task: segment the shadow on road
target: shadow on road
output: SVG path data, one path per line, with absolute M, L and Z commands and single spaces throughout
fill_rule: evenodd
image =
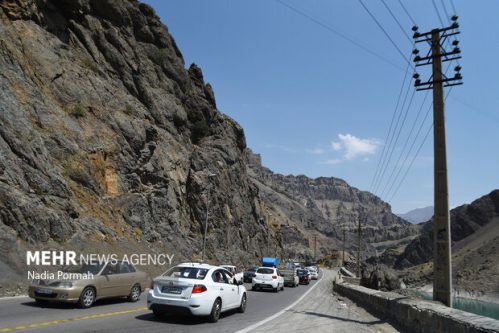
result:
M 363 321 L 352 319 L 341 317 L 335 316 L 319 313 L 307 311 L 304 312 L 298 311 L 295 313 L 300 313 L 310 315 L 326 318 L 348 322 L 353 322 L 361 324 L 370 325 L 383 324 L 387 322 L 383 320 L 367 321 Z
M 155 316 L 155 315 L 151 313 L 142 314 L 135 317 L 136 319 L 145 321 L 156 322 L 160 322 L 172 324 L 187 325 L 197 325 L 209 323 L 208 322 L 207 318 L 203 317 L 184 315 L 165 315 L 159 318 Z M 225 312 L 220 315 L 220 320 L 223 320 L 223 318 L 230 316 L 238 312 L 236 310 L 230 310 Z
M 69 310 L 74 309 L 79 307 L 76 303 L 70 303 L 53 301 L 41 302 L 31 301 L 21 303 L 21 305 L 40 308 L 59 309 L 63 310 L 65 309 Z M 127 300 L 123 298 L 105 298 L 107 299 L 97 300 L 92 307 L 96 307 L 123 303 L 127 303 Z M 85 310 L 84 308 L 80 310 Z

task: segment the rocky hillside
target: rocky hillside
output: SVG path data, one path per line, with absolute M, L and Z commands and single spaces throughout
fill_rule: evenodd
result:
M 15 255 L 7 253 L 8 249 L 39 245 L 71 248 L 92 242 L 111 245 L 114 250 L 126 242 L 146 244 L 148 248 L 175 254 L 177 258 L 197 259 L 201 252 L 201 232 L 206 216 L 206 192 L 210 174 L 214 174 L 207 248 L 212 260 L 241 262 L 254 260 L 262 254 L 260 250 L 268 238 L 266 227 L 259 222 L 261 204 L 258 198 L 258 190 L 247 176 L 244 153 L 246 146 L 243 130 L 236 122 L 218 111 L 211 85 L 204 83 L 202 70 L 193 64 L 186 70 L 183 58 L 173 39 L 152 8 L 136 1 L 106 0 L 18 0 L 0 2 L 0 221 L 2 250 L 0 266 L 18 267 Z
M 453 276 L 456 288 L 470 292 L 480 293 L 493 292 L 499 293 L 499 190 L 495 190 L 490 193 L 468 204 L 456 208 L 451 211 L 451 228 L 453 267 Z M 424 285 L 431 280 L 432 268 L 431 262 L 433 258 L 433 225 L 430 221 L 424 224 L 421 235 L 414 239 L 396 259 L 394 263 L 395 268 L 401 269 L 405 268 L 406 281 Z
M 317 252 L 324 255 L 335 249 L 341 249 L 342 231 L 346 229 L 347 249 L 353 250 L 357 248 L 357 226 L 360 218 L 362 225 L 362 249 L 364 256 L 375 255 L 375 250 L 371 243 L 387 241 L 395 241 L 417 234 L 417 229 L 406 221 L 393 214 L 389 205 L 369 192 L 362 191 L 350 186 L 343 179 L 322 177 L 315 179 L 311 179 L 305 176 L 282 175 L 274 173 L 267 168 L 263 167 L 260 156 L 248 151 L 248 172 L 251 179 L 258 189 L 262 200 L 268 208 L 269 220 L 277 234 L 281 236 L 283 247 L 299 248 L 299 244 L 306 246 L 315 244 L 317 238 Z
M 70 249 L 82 252 L 144 253 L 157 252 L 175 254 L 175 260 L 200 260 L 208 191 L 211 187 L 207 251 L 209 261 L 248 265 L 267 253 L 283 256 L 311 256 L 313 235 L 318 237 L 318 257 L 338 248 L 337 235 L 344 226 L 352 233 L 360 213 L 364 216 L 368 241 L 396 239 L 410 233 L 408 223 L 392 214 L 388 205 L 369 193 L 352 188 L 342 180 L 331 178 L 308 179 L 302 176 L 280 176 L 263 167 L 256 156 L 248 153 L 243 130 L 237 123 L 217 110 L 215 96 L 211 86 L 205 82 L 200 68 L 193 64 L 186 69 L 182 55 L 171 35 L 150 6 L 134 0 L 9 0 L 0 2 L 0 266 L 1 273 L 0 291 L 10 288 L 7 282 L 26 276 L 25 249 Z M 272 212 L 272 220 L 265 219 Z

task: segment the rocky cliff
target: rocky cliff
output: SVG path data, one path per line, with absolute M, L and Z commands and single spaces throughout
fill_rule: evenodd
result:
M 197 259 L 201 252 L 201 232 L 206 216 L 206 192 L 210 181 L 209 175 L 213 174 L 207 250 L 213 260 L 242 262 L 256 259 L 267 238 L 267 230 L 259 221 L 258 190 L 247 176 L 244 154 L 246 146 L 243 130 L 236 122 L 218 111 L 211 86 L 205 83 L 201 69 L 193 64 L 186 71 L 182 56 L 173 39 L 152 8 L 136 1 L 104 0 L 19 0 L 0 2 L 0 224 L 3 249 L 2 260 L 8 249 L 40 244 L 54 246 L 62 244 L 67 248 L 90 242 L 114 244 L 112 248 L 119 248 L 124 242 L 145 243 L 151 248 L 176 254 L 177 258 Z M 17 266 L 13 257 L 6 265 Z
M 262 165 L 260 156 L 248 150 L 248 172 L 253 182 L 259 190 L 260 197 L 268 209 L 267 216 L 277 235 L 281 235 L 281 239 L 284 249 L 288 245 L 295 249 L 301 244 L 308 246 L 311 250 L 317 241 L 317 252 L 324 256 L 334 249 L 339 250 L 342 246 L 343 230 L 346 230 L 346 248 L 351 251 L 357 249 L 357 239 L 358 221 L 361 220 L 362 234 L 362 245 L 363 257 L 376 254 L 375 249 L 372 244 L 385 241 L 395 241 L 416 234 L 418 229 L 406 221 L 393 214 L 389 205 L 371 193 L 349 186 L 343 179 L 323 177 L 312 179 L 305 176 L 281 175 L 273 172 Z
M 490 193 L 470 203 L 451 210 L 451 225 L 453 278 L 455 283 L 455 287 L 472 293 L 499 292 L 499 190 L 495 190 Z M 406 269 L 403 274 L 407 282 L 421 285 L 430 282 L 432 273 L 433 247 L 433 226 L 431 220 L 424 224 L 420 235 L 414 239 L 396 259 L 394 263 L 395 268 Z
M 342 180 L 331 178 L 308 179 L 302 176 L 280 176 L 261 166 L 255 155 L 248 153 L 243 130 L 236 122 L 218 111 L 212 87 L 204 81 L 201 69 L 193 64 L 186 69 L 181 53 L 171 35 L 150 6 L 134 0 L 8 0 L 0 2 L 0 267 L 2 274 L 0 290 L 16 277 L 25 275 L 25 249 L 70 249 L 82 252 L 158 252 L 174 254 L 176 261 L 200 259 L 208 193 L 210 198 L 208 218 L 207 251 L 209 261 L 249 265 L 268 252 L 282 256 L 311 256 L 313 235 L 319 237 L 318 256 L 337 248 L 339 230 L 344 227 L 352 231 L 361 211 L 366 220 L 364 234 L 372 241 L 398 238 L 407 233 L 407 223 L 391 214 L 389 206 L 371 194 L 350 187 Z M 264 218 L 272 211 L 273 221 Z

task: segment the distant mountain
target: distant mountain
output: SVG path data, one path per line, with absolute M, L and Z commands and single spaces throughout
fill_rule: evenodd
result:
M 397 215 L 405 220 L 410 222 L 414 224 L 425 222 L 426 222 L 431 219 L 434 213 L 434 207 L 432 206 L 422 208 L 418 208 L 402 214 L 397 214 Z
M 469 204 L 458 207 L 450 211 L 453 264 L 453 278 L 456 288 L 480 293 L 495 292 L 499 291 L 499 190 L 495 190 Z M 394 269 L 406 269 L 407 280 L 417 282 L 421 280 L 421 275 L 429 278 L 432 273 L 433 245 L 433 225 L 430 221 L 423 224 L 420 236 L 414 239 L 394 261 Z

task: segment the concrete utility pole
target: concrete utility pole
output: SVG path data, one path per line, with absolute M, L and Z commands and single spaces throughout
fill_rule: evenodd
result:
M 270 228 L 271 222 L 270 220 L 272 216 L 272 213 L 268 213 L 267 222 L 267 254 L 270 258 L 271 255 L 270 250 Z
M 345 264 L 345 250 L 346 234 L 346 230 L 344 227 L 343 232 L 343 241 L 342 258 L 342 265 L 344 268 Z
M 316 263 L 316 251 L 317 239 L 317 235 L 314 235 L 314 263 Z
M 435 208 L 433 226 L 434 250 L 434 266 L 433 299 L 441 302 L 452 308 L 452 276 L 451 253 L 451 234 L 449 210 L 446 141 L 444 98 L 444 87 L 462 84 L 461 68 L 459 65 L 455 67 L 456 75 L 450 79 L 442 72 L 442 62 L 460 59 L 457 39 L 453 41 L 454 49 L 449 52 L 445 51 L 444 44 L 448 37 L 459 34 L 457 20 L 457 16 L 452 16 L 453 23 L 449 28 L 435 29 L 429 32 L 421 34 L 417 31 L 417 27 L 413 27 L 415 43 L 426 42 L 431 45 L 430 55 L 422 58 L 418 56 L 419 50 L 414 50 L 416 66 L 432 65 L 432 76 L 430 80 L 422 83 L 417 72 L 414 76 L 417 90 L 433 89 L 433 97 L 434 155 L 434 204 Z
M 357 259 L 357 275 L 360 279 L 361 277 L 361 265 L 360 261 L 361 243 L 361 218 L 359 215 L 358 220 L 358 240 Z
M 204 228 L 203 243 L 202 256 L 202 260 L 200 261 L 204 262 L 205 258 L 206 240 L 207 233 L 208 227 L 209 216 L 210 198 L 210 193 L 212 188 L 211 179 L 217 175 L 213 174 L 209 174 L 208 177 L 208 184 L 206 189 L 207 193 L 206 214 L 205 224 Z

